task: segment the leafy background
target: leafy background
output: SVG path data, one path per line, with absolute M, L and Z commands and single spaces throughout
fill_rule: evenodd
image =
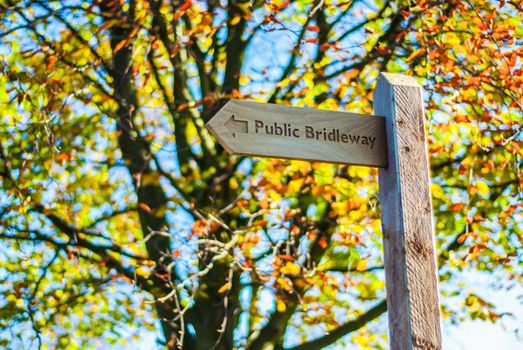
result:
M 99 0 L 95 1 L 2 1 L 0 28 L 0 232 L 1 242 L 0 279 L 0 343 L 7 348 L 99 348 L 106 345 L 135 347 L 143 333 L 155 334 L 158 347 L 197 349 L 313 349 L 332 344 L 373 349 L 387 347 L 382 252 L 375 168 L 228 156 L 202 126 L 229 98 L 366 113 L 372 113 L 372 91 L 380 70 L 415 76 L 426 91 L 427 127 L 444 323 L 458 324 L 469 319 L 498 323 L 518 317 L 498 308 L 489 291 L 521 290 L 522 275 L 521 154 L 523 7 L 516 1 L 224 1 Z M 478 291 L 474 278 L 485 280 Z

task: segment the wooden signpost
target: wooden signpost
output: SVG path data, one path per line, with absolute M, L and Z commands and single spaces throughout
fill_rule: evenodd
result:
M 388 314 L 391 349 L 442 349 L 440 319 L 439 295 L 433 233 L 429 167 L 424 124 L 424 111 L 421 86 L 411 77 L 388 74 L 380 74 L 374 94 L 374 113 L 385 116 L 386 122 L 388 153 L 388 168 L 378 170 L 379 192 L 384 248 Z
M 390 342 L 392 350 L 433 349 L 442 349 L 437 269 L 434 248 L 429 168 L 425 137 L 422 89 L 412 77 L 381 73 L 374 94 L 374 112 L 383 117 L 282 106 L 244 101 L 230 101 L 208 122 L 207 127 L 227 151 L 236 154 L 292 159 L 298 159 L 379 167 L 379 191 L 384 249 Z
M 300 108 L 238 100 L 231 100 L 210 120 L 206 126 L 228 152 L 234 154 L 293 159 L 385 167 L 387 163 L 385 128 L 385 119 L 381 117 L 341 112 L 336 112 L 307 108 Z

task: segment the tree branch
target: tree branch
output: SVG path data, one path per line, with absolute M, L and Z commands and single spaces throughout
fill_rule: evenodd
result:
M 35 2 L 50 13 L 47 15 L 53 15 L 63 24 L 67 27 L 70 31 L 84 46 L 88 48 L 91 53 L 102 65 L 108 73 L 110 68 L 106 61 L 101 57 L 91 45 L 89 45 L 88 41 L 82 37 L 78 31 L 73 27 L 71 23 L 64 18 L 64 17 L 60 15 L 59 11 L 52 10 L 47 4 L 39 0 Z
M 326 335 L 308 342 L 298 345 L 287 350 L 315 350 L 323 348 L 335 342 L 344 336 L 364 326 L 384 313 L 387 309 L 386 299 L 382 301 L 354 320 L 350 321 L 330 332 Z
M 245 44 L 242 39 L 243 34 L 246 26 L 246 21 L 243 12 L 237 5 L 246 2 L 243 0 L 228 0 L 228 33 L 226 41 L 226 63 L 223 84 L 223 93 L 230 94 L 234 91 L 239 91 L 239 81 L 241 73 Z M 234 19 L 238 16 L 240 16 L 240 20 L 234 25 Z
M 365 55 L 365 57 L 358 62 L 352 63 L 352 64 L 341 68 L 327 75 L 326 78 L 328 80 L 333 78 L 341 74 L 346 71 L 356 69 L 360 71 L 368 64 L 373 61 L 381 55 L 379 51 L 377 50 L 379 46 L 383 44 L 385 46 L 390 50 L 396 47 L 401 42 L 395 40 L 395 34 L 399 32 L 401 28 L 401 22 L 403 17 L 401 13 L 402 8 L 400 8 L 397 13 L 393 16 L 392 20 L 387 30 L 380 37 L 376 42 L 372 49 Z
M 278 82 L 280 82 L 289 77 L 293 70 L 295 69 L 297 56 L 300 52 L 301 48 L 301 44 L 306 33 L 308 24 L 310 23 L 311 17 L 307 15 L 307 18 L 301 29 L 293 49 L 287 65 L 282 74 Z M 279 84 L 271 95 L 269 99 L 268 98 L 268 103 L 272 103 L 276 102 L 277 97 L 282 88 Z

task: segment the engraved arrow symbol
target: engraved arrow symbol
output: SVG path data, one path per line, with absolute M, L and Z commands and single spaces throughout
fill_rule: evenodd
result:
M 225 127 L 231 132 L 233 137 L 236 137 L 236 132 L 247 133 L 248 133 L 248 122 L 244 120 L 238 120 L 233 114 L 225 123 Z

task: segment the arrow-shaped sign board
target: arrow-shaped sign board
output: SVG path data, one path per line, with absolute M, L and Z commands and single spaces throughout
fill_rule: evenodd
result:
M 231 100 L 205 125 L 228 152 L 233 154 L 327 162 L 382 167 L 387 167 L 387 146 L 385 128 L 385 121 L 384 117 L 343 112 L 336 112 L 307 108 L 300 108 L 238 100 Z

